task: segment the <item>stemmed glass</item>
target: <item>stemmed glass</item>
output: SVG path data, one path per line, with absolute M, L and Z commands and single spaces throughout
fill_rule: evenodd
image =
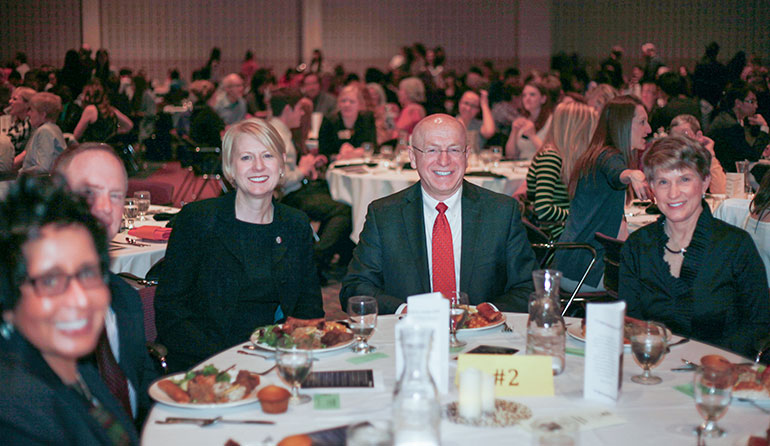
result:
M 291 386 L 291 396 L 288 402 L 292 405 L 304 404 L 311 401 L 310 396 L 299 394 L 299 389 L 302 383 L 308 376 L 312 368 L 313 359 L 311 350 L 298 348 L 291 339 L 283 338 L 278 341 L 275 357 L 278 368 L 279 375 L 286 384 Z
M 658 365 L 662 360 L 666 353 L 667 341 L 666 329 L 664 325 L 656 322 L 648 321 L 642 321 L 633 325 L 631 333 L 631 344 L 633 356 L 637 363 L 643 368 L 643 374 L 631 377 L 631 380 L 636 383 L 646 385 L 652 385 L 661 383 L 662 379 L 651 374 L 650 369 Z
M 370 353 L 376 350 L 376 348 L 368 344 L 367 340 L 373 333 L 376 327 L 377 323 L 378 308 L 376 298 L 368 296 L 354 296 L 349 299 L 347 311 L 350 321 L 350 327 L 356 338 L 356 342 L 352 348 L 353 352 L 363 354 Z
M 694 430 L 697 434 L 699 430 L 702 436 L 709 438 L 723 437 L 726 431 L 716 425 L 716 421 L 725 414 L 730 403 L 733 383 L 732 367 L 725 367 L 719 368 L 715 367 L 701 366 L 696 369 L 693 382 L 694 396 L 697 411 L 706 420 Z
M 490 171 L 490 165 L 494 160 L 493 154 L 491 149 L 482 149 L 479 154 L 483 167 L 484 171 Z
M 151 195 L 149 191 L 138 191 L 134 193 L 134 198 L 136 199 L 136 203 L 138 207 L 140 218 L 142 221 L 146 220 L 145 216 L 150 207 L 151 199 Z
M 133 229 L 134 225 L 134 220 L 138 217 L 139 210 L 135 199 L 130 197 L 125 199 L 124 204 L 124 216 L 126 221 L 124 226 L 129 229 Z
M 499 167 L 500 162 L 502 159 L 503 152 L 502 150 L 502 146 L 491 146 L 490 149 L 489 149 L 492 155 L 493 166 L 496 168 Z
M 364 153 L 364 162 L 366 163 L 370 163 L 372 159 L 372 157 L 374 153 L 374 145 L 370 142 L 363 142 L 362 146 Z
M 469 301 L 467 293 L 459 291 L 455 291 L 449 296 L 450 304 L 450 346 L 452 348 L 465 346 L 468 343 L 457 339 L 456 333 L 466 319 L 468 314 L 467 307 Z

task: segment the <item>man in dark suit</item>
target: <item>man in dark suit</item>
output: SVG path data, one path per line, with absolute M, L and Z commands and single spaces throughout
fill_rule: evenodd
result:
M 109 273 L 109 286 L 112 297 L 110 310 L 105 318 L 106 334 L 112 353 L 127 381 L 131 415 L 140 427 L 151 405 L 147 390 L 149 385 L 157 376 L 157 372 L 147 351 L 144 327 L 144 318 L 141 300 L 137 292 L 117 275 Z M 127 190 L 127 175 L 124 165 L 109 145 L 96 143 L 85 143 L 73 150 L 64 152 L 56 162 L 55 172 L 63 176 L 73 192 L 88 198 L 91 212 L 106 228 L 108 240 L 112 240 L 119 231 L 122 219 L 124 202 Z
M 360 295 L 376 296 L 381 314 L 393 313 L 411 295 L 435 291 L 446 294 L 457 290 L 467 292 L 471 303 L 492 302 L 502 311 L 527 312 L 528 294 L 533 291 L 531 273 L 536 263 L 522 224 L 515 199 L 476 186 L 463 180 L 469 154 L 466 148 L 466 130 L 460 122 L 448 115 L 439 114 L 426 117 L 416 126 L 412 137 L 410 155 L 412 167 L 419 172 L 421 181 L 403 191 L 373 202 L 369 207 L 366 222 L 339 295 L 344 310 L 349 297 Z

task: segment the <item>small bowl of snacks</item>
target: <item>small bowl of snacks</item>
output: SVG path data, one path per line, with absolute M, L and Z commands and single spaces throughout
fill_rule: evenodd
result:
M 291 393 L 286 389 L 282 387 L 273 385 L 268 385 L 257 392 L 257 398 L 259 399 L 263 412 L 273 414 L 277 414 L 286 412 L 288 408 L 289 400 Z

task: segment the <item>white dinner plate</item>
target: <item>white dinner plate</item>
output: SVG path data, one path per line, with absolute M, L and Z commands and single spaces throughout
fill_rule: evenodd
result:
M 505 323 L 506 319 L 503 314 L 503 318 L 499 321 L 489 325 L 483 327 L 473 328 L 465 328 L 457 330 L 459 333 L 483 331 L 488 330 L 499 327 Z M 395 313 L 397 315 L 401 315 L 407 307 L 406 303 L 399 305 Z M 495 310 L 499 312 L 499 309 L 493 304 L 489 303 Z M 473 308 L 477 307 L 474 305 L 469 305 L 469 307 Z
M 158 387 L 158 383 L 165 379 L 179 380 L 184 376 L 186 372 L 179 373 L 162 377 L 153 382 L 148 390 L 150 397 L 156 402 L 170 406 L 188 409 L 215 409 L 237 407 L 254 403 L 258 401 L 256 394 L 258 390 L 264 383 L 261 377 L 259 386 L 254 389 L 251 394 L 240 400 L 223 403 L 180 403 L 175 401 L 162 390 Z M 234 381 L 238 373 L 238 370 L 232 370 L 228 372 Z
M 331 347 L 315 349 L 310 349 L 314 353 L 326 353 L 338 351 L 349 347 L 354 344 L 356 341 L 355 335 L 350 341 L 335 345 Z M 259 335 L 256 333 L 264 327 L 259 327 L 254 331 L 250 337 L 250 342 L 255 346 L 261 349 L 269 351 L 275 351 L 276 348 L 263 343 L 258 342 Z
M 567 327 L 567 332 L 569 336 L 578 341 L 584 343 L 585 339 L 582 333 L 582 329 L 581 324 L 573 323 L 571 326 Z M 682 339 L 682 337 L 674 335 L 673 334 L 670 329 L 666 328 L 667 334 L 668 339 L 669 337 L 669 343 L 674 343 Z M 627 343 L 624 342 L 624 347 L 630 351 L 631 346 L 630 341 Z

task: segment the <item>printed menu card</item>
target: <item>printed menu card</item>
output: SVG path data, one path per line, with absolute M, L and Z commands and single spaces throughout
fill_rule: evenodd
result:
M 619 397 L 622 380 L 623 344 L 623 332 L 626 303 L 622 301 L 611 303 L 591 303 L 587 305 L 586 318 L 584 384 L 584 399 L 607 403 L 615 403 Z
M 448 368 L 449 360 L 449 301 L 439 293 L 430 293 L 407 297 L 408 311 L 406 317 L 396 324 L 395 356 L 396 360 L 396 378 L 400 378 L 404 365 L 404 360 L 400 343 L 400 333 L 406 325 L 411 324 L 429 327 L 433 329 L 433 333 L 428 362 L 430 372 L 440 394 L 446 394 L 449 390 Z

